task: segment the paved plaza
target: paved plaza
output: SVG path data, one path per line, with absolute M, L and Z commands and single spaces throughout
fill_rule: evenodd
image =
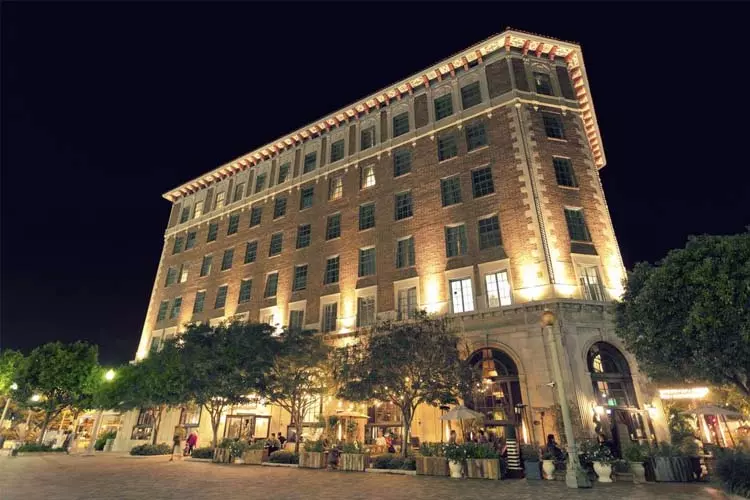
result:
M 660 484 L 636 485 L 621 483 L 598 485 L 589 490 L 568 490 L 563 482 L 537 481 L 529 484 L 524 480 L 489 481 L 485 480 L 453 480 L 446 478 L 339 472 L 254 466 L 224 465 L 190 461 L 169 463 L 166 457 L 131 458 L 123 455 L 108 454 L 95 456 L 46 456 L 0 457 L 0 500 L 69 499 L 185 499 L 194 498 L 202 500 L 261 499 L 371 499 L 376 498 L 399 499 L 477 499 L 508 498 L 514 500 L 540 499 L 549 500 L 580 498 L 611 500 L 665 498 L 672 500 L 707 499 L 726 499 L 720 491 L 706 485 L 690 484 Z

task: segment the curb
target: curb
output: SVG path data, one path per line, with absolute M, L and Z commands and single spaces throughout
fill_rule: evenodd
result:
M 364 470 L 366 473 L 385 474 L 405 475 L 410 476 L 416 476 L 416 470 L 412 471 L 413 470 L 389 469 L 382 469 L 368 468 Z
M 274 467 L 298 468 L 300 466 L 297 464 L 289 464 L 275 463 L 265 462 L 261 464 L 261 466 Z

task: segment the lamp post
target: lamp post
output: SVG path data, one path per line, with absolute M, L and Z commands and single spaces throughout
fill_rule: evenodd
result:
M 550 311 L 546 310 L 542 315 L 541 321 L 543 329 L 547 328 L 551 353 L 553 373 L 562 415 L 567 445 L 568 457 L 568 463 L 566 473 L 566 485 L 570 488 L 590 488 L 592 485 L 584 471 L 580 467 L 570 411 L 566 394 L 559 355 L 559 351 L 553 329 L 555 322 L 555 315 Z
M 94 425 L 86 455 L 93 455 L 95 452 L 94 447 L 100 430 L 103 417 L 103 409 L 100 408 Z M 104 378 L 105 382 L 111 382 L 115 378 L 115 374 L 114 370 L 110 369 L 105 373 Z
M 2 416 L 0 416 L 0 430 L 7 414 L 11 400 L 12 399 L 10 391 L 9 390 L 2 414 Z M 18 386 L 15 382 L 10 385 L 10 390 L 13 391 L 18 390 Z

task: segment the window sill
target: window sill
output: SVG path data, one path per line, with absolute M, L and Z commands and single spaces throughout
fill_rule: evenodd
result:
M 359 229 L 358 232 L 361 233 L 373 230 L 375 229 L 375 226 L 374 226 L 367 228 L 363 229 Z
M 324 240 L 327 242 L 334 241 L 342 239 L 341 238 L 341 236 L 336 236 L 338 237 L 328 238 Z
M 557 186 L 562 189 L 566 190 L 575 191 L 580 191 L 580 187 L 578 186 L 570 186 L 562 185 L 558 184 Z
M 462 205 L 463 204 L 462 200 L 461 202 L 459 202 L 447 205 L 443 205 L 442 208 L 445 209 L 453 207 Z
M 490 197 L 496 195 L 497 193 L 495 190 L 494 192 L 480 195 L 478 196 L 473 196 L 473 199 L 480 199 Z
M 568 140 L 563 138 L 545 137 L 550 141 L 563 143 L 567 143 L 568 141 Z
M 243 265 L 246 265 L 251 264 L 257 262 L 255 261 L 251 261 L 249 262 L 244 262 Z
M 484 145 L 471 150 L 467 150 L 467 154 L 469 154 L 484 150 L 489 149 L 489 145 L 487 144 Z
M 272 255 L 270 255 L 268 257 L 269 259 L 274 258 L 276 258 L 280 256 L 282 254 L 280 253 Z
M 399 179 L 407 176 L 411 174 L 411 171 L 410 171 L 408 172 L 407 172 L 397 175 L 394 174 L 394 179 Z
M 406 221 L 410 220 L 414 218 L 414 215 L 410 215 L 412 216 L 405 217 L 398 219 L 394 219 L 394 222 L 397 223 L 402 221 Z
M 451 161 L 459 157 L 458 156 L 458 155 L 445 159 L 441 160 L 438 160 L 438 164 L 440 165 Z
M 370 186 L 366 186 L 360 187 L 360 191 L 368 190 L 370 189 L 374 189 L 376 186 L 376 184 L 374 184 Z
M 306 249 L 310 247 L 310 245 L 306 245 L 306 246 L 301 247 L 297 247 L 296 246 L 295 251 L 302 250 Z
M 285 215 L 281 215 L 277 217 L 275 217 L 271 220 L 274 221 L 275 221 L 283 219 L 287 216 L 284 214 Z

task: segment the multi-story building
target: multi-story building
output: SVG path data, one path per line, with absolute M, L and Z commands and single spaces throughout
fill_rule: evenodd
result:
M 172 205 L 157 273 L 136 358 L 142 358 L 190 322 L 218 322 L 231 319 L 315 328 L 335 341 L 382 318 L 407 319 L 417 310 L 450 315 L 469 343 L 477 362 L 494 363 L 496 373 L 485 397 L 466 403 L 487 414 L 487 426 L 516 427 L 521 440 L 543 442 L 546 433 L 557 432 L 550 338 L 559 342 L 566 390 L 581 428 L 613 431 L 617 440 L 667 436 L 658 403 L 648 390 L 633 360 L 613 334 L 612 300 L 620 296 L 625 273 L 598 172 L 606 161 L 581 50 L 577 44 L 508 30 L 176 188 L 163 195 Z M 231 412 L 222 428 L 223 435 L 286 433 L 290 418 L 280 410 L 261 405 Z M 443 437 L 438 408 L 420 408 L 414 421 L 413 436 L 433 442 Z M 381 428 L 398 427 L 398 412 L 382 407 L 369 409 L 368 437 Z M 126 418 L 120 443 L 148 432 L 148 416 Z M 200 424 L 208 437 L 207 418 L 186 410 L 174 413 L 173 422 Z M 551 332 L 542 329 L 539 318 L 548 309 L 558 318 Z M 165 421 L 165 441 L 174 427 Z

